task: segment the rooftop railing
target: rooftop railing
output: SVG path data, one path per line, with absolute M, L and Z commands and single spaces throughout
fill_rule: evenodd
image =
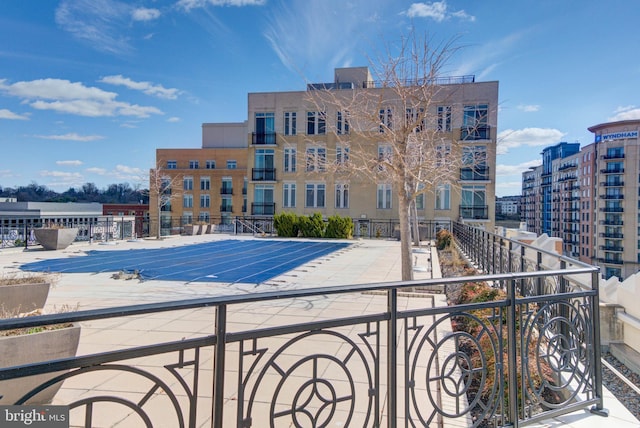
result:
M 127 346 L 103 346 L 97 352 L 39 363 L 0 368 L 0 381 L 53 372 L 53 378 L 39 383 L 15 404 L 25 403 L 41 391 L 60 382 L 69 382 L 75 393 L 63 394 L 56 403 L 69 405 L 74 425 L 92 426 L 102 405 L 110 409 L 102 416 L 131 425 L 191 427 L 332 426 L 396 427 L 402 419 L 410 426 L 434 426 L 451 422 L 466 426 L 479 426 L 487 421 L 497 426 L 523 426 L 592 406 L 592 411 L 604 414 L 600 362 L 598 291 L 598 268 L 460 224 L 452 224 L 458 247 L 475 265 L 489 274 L 418 281 L 338 286 L 213 297 L 0 320 L 0 330 L 64 323 L 86 323 L 95 330 L 100 325 L 109 326 L 107 333 L 126 323 L 160 323 L 166 313 L 179 314 L 181 321 L 199 320 L 201 329 L 184 334 L 175 324 L 164 331 L 175 332 L 172 339 L 156 340 L 153 332 L 130 339 Z M 483 282 L 506 291 L 506 297 L 491 301 L 451 306 L 437 306 L 433 297 L 419 290 Z M 464 322 L 478 325 L 474 335 L 454 328 Z M 270 321 L 256 327 L 257 318 Z M 368 305 L 356 304 L 367 297 Z

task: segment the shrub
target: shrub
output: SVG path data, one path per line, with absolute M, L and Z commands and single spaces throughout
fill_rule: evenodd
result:
M 279 237 L 297 237 L 299 232 L 299 220 L 298 216 L 294 213 L 287 212 L 283 212 L 274 215 L 274 227 Z
M 298 219 L 298 223 L 300 231 L 303 237 L 312 238 L 320 238 L 324 236 L 325 226 L 321 213 L 315 213 L 310 216 L 300 216 Z
M 348 217 L 341 217 L 336 215 L 329 217 L 327 226 L 325 232 L 325 238 L 332 238 L 349 239 L 353 237 L 354 225 L 352 219 Z
M 450 247 L 452 243 L 452 235 L 449 231 L 445 229 L 442 229 L 436 233 L 436 246 L 438 250 L 442 250 L 446 249 Z

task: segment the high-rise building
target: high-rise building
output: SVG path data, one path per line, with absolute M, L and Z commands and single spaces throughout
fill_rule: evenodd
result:
M 577 151 L 577 144 L 561 143 L 543 150 L 543 164 L 523 173 L 522 189 L 524 203 L 523 218 L 530 232 L 563 238 L 563 250 L 566 255 L 600 266 L 604 277 L 618 276 L 622 280 L 640 269 L 640 163 L 639 136 L 640 120 L 628 120 L 600 124 L 587 128 L 595 135 L 594 142 Z

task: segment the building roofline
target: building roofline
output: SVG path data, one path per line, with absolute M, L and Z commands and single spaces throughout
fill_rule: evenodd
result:
M 633 119 L 631 120 L 626 120 L 610 122 L 601 123 L 587 128 L 589 131 L 594 133 L 603 128 L 614 126 L 633 125 L 631 124 L 640 125 L 640 119 Z

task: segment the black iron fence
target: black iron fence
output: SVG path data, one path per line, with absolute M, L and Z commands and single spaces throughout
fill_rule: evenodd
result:
M 479 266 L 493 274 L 420 281 L 326 287 L 185 300 L 13 319 L 0 320 L 0 330 L 66 323 L 88 323 L 92 336 L 101 344 L 99 352 L 0 369 L 0 394 L 6 380 L 55 373 L 49 380 L 39 380 L 15 404 L 27 403 L 41 392 L 63 382 L 71 388 L 55 402 L 69 406 L 74 427 L 119 422 L 134 426 L 216 427 L 309 426 L 351 426 L 396 427 L 403 419 L 406 426 L 434 426 L 454 422 L 463 426 L 523 426 L 588 407 L 603 413 L 599 336 L 598 269 L 459 224 L 452 225 L 459 247 Z M 436 306 L 433 299 L 404 291 L 437 285 L 447 288 L 462 283 L 487 283 L 506 291 L 506 297 L 497 300 L 454 306 Z M 115 328 L 126 328 L 127 323 L 159 323 L 154 332 L 130 336 L 129 345 L 107 346 Z M 181 323 L 200 322 L 198 331 L 181 332 L 176 323 L 166 330 L 167 313 L 179 318 Z M 476 325 L 474 334 L 454 328 L 466 322 Z M 356 302 L 364 298 L 372 299 L 366 310 Z

